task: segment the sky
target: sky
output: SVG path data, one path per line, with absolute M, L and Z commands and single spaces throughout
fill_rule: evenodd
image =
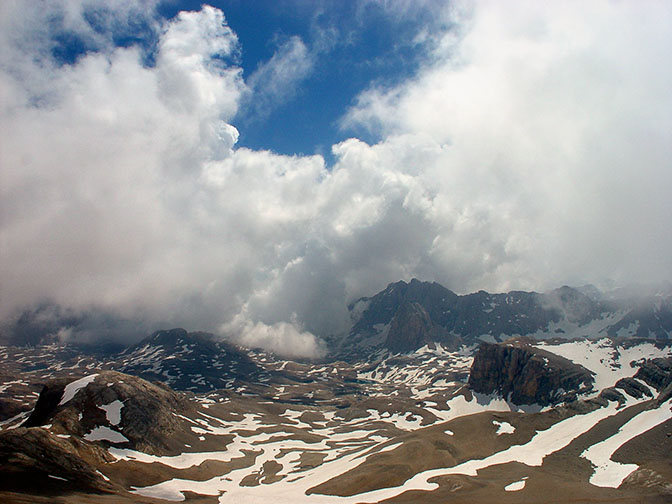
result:
M 266 1 L 54 0 L 49 2 L 6 0 L 0 3 L 0 321 L 12 321 L 25 309 L 51 303 L 71 313 L 104 313 L 130 327 L 154 328 L 175 326 L 212 331 L 243 343 L 297 356 L 317 356 L 324 352 L 324 337 L 346 333 L 350 323 L 346 304 L 403 278 L 436 281 L 455 292 L 533 290 L 591 283 L 603 288 L 672 279 L 672 67 L 667 63 L 672 42 L 672 3 L 653 1 L 532 1 L 290 0 Z M 64 326 L 62 338 L 78 337 Z

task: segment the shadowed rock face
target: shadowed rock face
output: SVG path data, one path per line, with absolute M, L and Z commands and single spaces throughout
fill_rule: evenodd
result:
M 630 308 L 623 318 L 608 329 L 608 335 L 614 337 L 618 335 L 620 331 L 632 327 L 636 327 L 635 336 L 645 338 L 655 338 L 661 340 L 665 340 L 669 339 L 672 332 L 672 297 L 668 297 L 664 298 L 652 298 L 640 300 L 634 308 Z
M 519 344 L 495 344 L 483 343 L 476 354 L 471 369 L 468 383 L 471 390 L 481 393 L 498 394 L 516 404 L 538 404 L 544 406 L 574 400 L 578 394 L 590 390 L 594 381 L 592 373 L 583 367 L 563 358 L 542 350 Z
M 385 347 L 394 352 L 411 352 L 427 344 L 431 344 L 435 342 L 441 343 L 450 348 L 454 348 L 460 345 L 462 341 L 458 336 L 452 335 L 444 328 L 432 321 L 431 317 L 420 303 L 407 303 L 403 304 L 395 314 L 392 320 L 385 344 Z
M 658 358 L 654 359 L 650 359 L 639 365 L 639 368 L 634 377 L 642 380 L 658 390 L 666 389 L 672 382 L 672 358 Z
M 67 402 L 60 404 L 66 386 L 70 380 L 58 380 L 47 383 L 43 389 L 33 412 L 22 427 L 31 427 L 52 424 L 64 432 L 84 436 L 98 427 L 106 427 L 123 435 L 128 441 L 113 444 L 156 454 L 169 453 L 182 447 L 180 444 L 171 445 L 172 435 L 183 431 L 183 420 L 176 416 L 175 412 L 183 413 L 193 408 L 186 399 L 160 383 L 151 383 L 140 378 L 112 371 L 105 371 L 98 373 L 95 379 L 82 388 Z M 111 423 L 102 407 L 116 402 L 123 403 L 117 421 Z
M 488 341 L 501 341 L 511 336 L 556 336 L 569 338 L 607 335 L 614 338 L 632 334 L 640 338 L 669 339 L 672 329 L 672 294 L 661 294 L 644 299 L 640 297 L 614 300 L 603 298 L 596 289 L 589 286 L 579 289 L 565 286 L 543 294 L 534 292 L 513 291 L 494 295 L 483 291 L 465 295 L 458 295 L 438 284 L 413 279 L 409 283 L 402 281 L 390 284 L 382 291 L 372 297 L 359 298 L 349 306 L 353 323 L 349 336 L 332 345 L 336 354 L 343 355 L 357 354 L 358 350 L 374 347 L 399 352 L 413 351 L 431 342 L 452 344 L 458 341 L 474 343 L 484 339 Z
M 672 397 L 672 358 L 658 358 L 648 360 L 641 364 L 639 369 L 634 378 L 639 378 L 657 390 L 659 394 L 657 399 L 659 403 L 663 403 Z
M 93 462 L 109 462 L 113 460 L 103 449 L 80 441 L 60 438 L 45 429 L 36 427 L 30 428 L 22 427 L 0 433 L 0 489 L 21 491 L 30 488 L 39 493 L 48 493 L 51 486 L 58 483 L 61 489 L 94 492 L 108 492 L 112 487 L 96 471 Z
M 639 369 L 633 377 L 628 377 L 618 380 L 614 386 L 602 390 L 599 397 L 606 400 L 616 401 L 622 404 L 626 401 L 626 395 L 636 398 L 650 398 L 656 395 L 649 389 L 640 382 L 645 383 L 654 390 L 658 392 L 656 399 L 660 405 L 672 396 L 672 358 L 661 358 L 649 359 L 638 364 Z

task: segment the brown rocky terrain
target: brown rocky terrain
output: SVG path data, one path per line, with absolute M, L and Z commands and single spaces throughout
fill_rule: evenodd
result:
M 469 378 L 469 386 L 473 391 L 486 394 L 498 394 L 509 399 L 515 404 L 537 404 L 543 406 L 565 402 L 576 398 L 578 394 L 582 394 L 590 390 L 594 380 L 590 371 L 564 358 L 520 342 L 498 344 L 482 343 L 475 355 Z
M 295 503 L 454 502 L 556 502 L 559 494 L 569 502 L 668 502 L 672 493 L 671 441 L 672 435 L 672 349 L 665 339 L 605 338 L 607 331 L 626 311 L 593 293 L 563 287 L 548 294 L 524 293 L 456 295 L 439 285 L 413 281 L 392 284 L 384 291 L 353 306 L 353 328 L 347 342 L 332 340 L 334 353 L 320 361 L 293 361 L 256 349 L 246 349 L 218 339 L 215 335 L 175 329 L 159 331 L 120 352 L 91 351 L 39 337 L 39 324 L 25 323 L 34 346 L 0 346 L 0 500 L 4 502 L 260 502 Z M 619 335 L 636 328 L 622 326 Z

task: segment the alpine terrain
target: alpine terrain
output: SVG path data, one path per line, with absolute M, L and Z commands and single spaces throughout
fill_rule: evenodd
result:
M 294 361 L 257 349 L 238 346 L 221 336 L 177 328 L 159 331 L 124 349 L 109 345 L 83 347 L 61 342 L 57 335 L 77 319 L 46 327 L 27 315 L 3 330 L 0 362 L 0 501 L 10 503 L 138 502 L 251 503 L 484 503 L 499 502 L 663 503 L 672 501 L 672 292 L 668 285 L 654 291 L 631 289 L 603 293 L 592 287 L 562 287 L 547 293 L 519 292 L 459 295 L 438 284 L 415 280 L 393 283 L 377 294 L 354 301 L 349 307 L 352 324 L 349 333 L 325 337 L 329 352 L 324 359 Z

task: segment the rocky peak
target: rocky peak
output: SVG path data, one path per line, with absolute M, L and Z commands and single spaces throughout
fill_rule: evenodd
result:
M 175 346 L 186 342 L 189 338 L 189 334 L 184 328 L 175 328 L 173 329 L 156 331 L 151 335 L 140 343 L 140 345 L 150 343 L 156 345 L 162 345 Z
M 361 298 L 350 306 L 351 311 L 356 303 L 367 302 L 367 308 L 353 330 L 366 329 L 376 324 L 389 322 L 402 305 L 406 303 L 417 303 L 423 307 L 432 318 L 441 313 L 443 309 L 452 306 L 457 298 L 456 294 L 435 282 L 422 282 L 413 278 L 410 282 L 401 281 L 389 284 L 386 289 L 370 298 Z
M 505 398 L 518 405 L 529 404 L 536 404 L 544 406 L 573 400 L 580 394 L 590 390 L 594 381 L 592 374 L 589 370 L 564 358 L 543 350 L 535 348 L 522 342 L 497 344 L 482 343 L 474 358 L 468 382 L 469 388 L 475 392 L 489 394 L 495 394 Z
M 226 388 L 236 379 L 248 379 L 260 375 L 263 371 L 253 362 L 245 351 L 234 345 L 217 339 L 215 335 L 201 332 L 189 332 L 181 328 L 158 331 L 127 350 L 119 357 L 117 369 L 150 380 L 161 381 L 176 389 L 198 392 L 208 391 L 219 388 Z
M 610 337 L 615 338 L 627 337 L 669 339 L 672 332 L 672 297 L 663 292 L 644 298 L 613 299 L 600 294 L 592 285 L 579 288 L 564 286 L 546 293 L 515 291 L 493 294 L 481 290 L 472 294 L 458 295 L 438 284 L 413 279 L 409 282 L 402 281 L 390 284 L 375 296 L 361 298 L 349 306 L 353 325 L 347 337 L 333 339 L 330 343 L 333 353 L 344 358 L 357 358 L 384 349 L 395 351 L 412 351 L 430 342 L 461 341 L 467 344 L 483 341 L 500 341 L 513 336 L 529 336 L 541 339 L 562 337 L 566 339 Z M 410 333 L 401 334 L 402 326 Z
M 636 306 L 628 311 L 619 321 L 609 328 L 608 333 L 611 337 L 616 337 L 621 334 L 625 334 L 643 338 L 653 337 L 660 340 L 665 340 L 669 339 L 672 332 L 672 297 L 666 297 L 662 296 L 652 297 L 639 301 Z

